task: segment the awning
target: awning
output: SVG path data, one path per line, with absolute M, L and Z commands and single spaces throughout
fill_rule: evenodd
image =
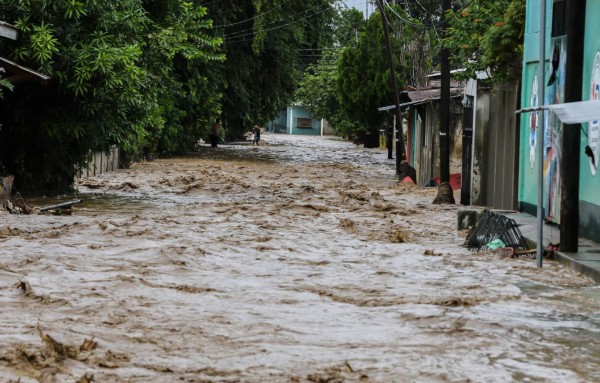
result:
M 407 96 L 410 101 L 399 104 L 400 108 L 412 105 L 416 105 L 426 103 L 430 101 L 441 100 L 441 88 L 433 88 L 431 89 L 426 89 L 402 92 L 402 95 Z M 463 97 L 463 88 L 450 88 L 450 98 Z M 395 109 L 395 105 L 387 105 L 389 106 L 379 107 L 377 111 L 386 111 Z
M 3 77 L 12 83 L 16 84 L 28 81 L 37 81 L 44 84 L 48 82 L 52 79 L 51 77 L 35 71 L 34 70 L 17 64 L 4 58 L 0 57 L 0 71 L 3 71 Z
M 563 124 L 571 124 L 586 123 L 592 121 L 596 121 L 600 120 L 600 100 L 591 100 L 589 101 L 584 101 L 559 104 L 545 105 L 536 107 L 524 108 L 517 111 L 516 113 L 524 113 L 535 112 L 543 110 L 548 110 L 555 114 Z
M 425 102 L 427 100 L 418 100 L 416 101 L 412 101 L 399 104 L 399 105 L 401 108 L 407 106 Z M 394 105 L 391 105 L 387 106 L 378 108 L 378 111 L 383 111 L 394 110 L 396 106 Z

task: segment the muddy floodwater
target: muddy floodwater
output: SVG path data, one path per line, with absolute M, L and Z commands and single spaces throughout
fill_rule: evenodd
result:
M 474 254 L 461 246 L 464 239 L 456 230 L 457 206 L 431 205 L 437 191 L 398 183 L 385 150 L 362 148 L 336 139 L 265 134 L 262 146 L 238 145 L 203 147 L 189 156 L 134 164 L 132 168 L 81 180 L 77 183 L 82 201 L 70 216 L 16 216 L 0 212 L 0 382 L 565 382 L 600 382 L 600 290 L 584 277 L 549 261 L 540 271 L 530 259 L 509 259 L 487 254 Z

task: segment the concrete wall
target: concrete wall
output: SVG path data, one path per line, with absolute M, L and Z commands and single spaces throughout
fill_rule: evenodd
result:
M 271 122 L 271 131 L 275 133 L 286 133 L 287 131 L 287 123 L 288 119 L 287 116 L 288 110 L 283 110 L 285 111 L 280 112 L 278 116 Z
M 544 161 L 543 157 L 538 159 L 537 140 L 537 129 L 546 129 L 540 125 L 538 114 L 520 114 L 519 178 L 518 189 L 519 209 L 535 216 L 537 207 L 538 173 L 538 161 Z M 545 101 L 538 97 L 537 83 L 541 78 L 539 71 L 540 25 L 539 19 L 540 13 L 540 2 L 528 0 L 526 17 L 521 99 L 521 108 L 543 105 Z M 551 19 L 553 0 L 546 0 L 546 36 L 545 47 L 546 51 L 544 77 L 546 83 L 549 77 L 548 70 L 548 58 L 551 54 L 550 38 L 551 34 Z M 548 199 L 546 192 L 543 203 L 545 207 Z
M 321 135 L 321 119 L 313 119 L 309 112 L 303 107 L 299 106 L 294 106 L 292 107 L 288 107 L 288 115 L 287 132 L 288 134 L 305 135 Z M 298 118 L 303 118 L 312 120 L 311 128 L 298 127 Z
M 600 241 L 600 168 L 600 120 L 582 125 L 580 160 L 580 234 L 599 243 Z M 600 1 L 587 0 L 585 24 L 583 78 L 582 90 L 583 88 L 582 100 L 600 99 L 600 30 L 597 26 L 597 19 L 600 14 Z M 584 154 L 586 145 L 588 144 L 594 153 L 595 161 L 595 168 L 592 164 L 591 159 Z
M 321 119 L 314 119 L 304 107 L 298 106 L 292 106 L 279 113 L 279 114 L 270 124 L 272 131 L 276 133 L 281 133 L 303 135 L 321 135 Z M 309 118 L 312 120 L 310 128 L 298 127 L 298 118 Z M 324 134 L 333 134 L 332 130 L 328 123 L 325 120 L 324 129 Z
M 534 150 L 536 120 L 532 114 L 523 114 L 520 118 L 520 138 L 519 190 L 518 197 L 520 210 L 536 215 L 538 178 L 537 169 L 537 161 L 544 160 L 544 217 L 555 217 L 560 206 L 557 202 L 557 184 L 551 185 L 548 177 L 552 168 L 549 154 L 555 149 L 549 140 L 553 140 L 553 134 L 545 134 L 545 143 L 544 158 L 540 160 Z M 600 176 L 598 169 L 600 153 L 600 122 L 582 123 L 581 140 L 579 151 L 580 161 L 580 196 L 579 200 L 580 212 L 580 235 L 600 243 Z M 584 55 L 582 81 L 582 100 L 600 99 L 600 31 L 597 27 L 596 19 L 600 12 L 600 2 L 588 0 L 586 6 L 586 20 L 584 42 Z M 526 33 L 525 37 L 522 97 L 521 107 L 527 107 L 542 103 L 537 99 L 534 84 L 538 74 L 539 40 L 539 2 L 529 0 L 527 4 Z M 550 75 L 549 58 L 557 41 L 551 37 L 552 1 L 547 0 L 545 76 L 547 82 Z M 554 101 L 560 94 L 560 89 L 546 87 L 545 94 L 550 94 L 553 100 L 546 98 L 545 102 Z M 590 158 L 584 154 L 586 145 L 592 149 L 596 162 L 594 167 Z M 551 121 L 546 124 L 552 126 L 552 118 L 546 118 Z M 551 132 L 546 125 L 546 133 Z

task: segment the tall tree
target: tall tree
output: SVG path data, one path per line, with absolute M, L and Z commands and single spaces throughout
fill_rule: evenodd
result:
M 392 104 L 394 99 L 391 89 L 389 63 L 386 54 L 385 42 L 380 13 L 375 11 L 369 18 L 366 29 L 360 36 L 356 47 L 345 48 L 342 52 L 338 68 L 339 72 L 338 85 L 341 98 L 341 105 L 347 115 L 354 121 L 363 125 L 363 134 L 366 130 L 372 134 L 377 134 L 382 115 L 376 108 Z M 418 20 L 411 19 L 399 6 L 389 5 L 390 12 L 388 18 L 392 36 L 391 41 L 397 75 L 398 89 L 403 89 L 410 76 L 414 53 L 410 47 L 418 40 L 417 35 L 424 34 L 425 29 Z M 423 60 L 423 66 L 428 66 L 427 61 Z
M 222 107 L 224 123 L 232 136 L 238 136 L 253 123 L 265 123 L 273 118 L 277 112 L 290 103 L 302 73 L 307 66 L 315 62 L 322 49 L 331 45 L 332 37 L 332 19 L 334 15 L 333 0 L 310 0 L 302 1 L 276 0 L 272 1 L 262 0 L 248 1 L 225 0 L 207 3 L 210 17 L 215 20 L 215 35 L 223 38 L 227 60 L 222 67 L 222 74 L 216 81 L 222 83 L 224 96 Z M 305 52 L 314 52 L 314 56 L 308 56 Z
M 357 46 L 359 33 L 364 30 L 365 24 L 362 12 L 355 9 L 340 8 L 334 22 L 334 42 L 330 48 L 323 51 L 317 63 L 309 65 L 304 74 L 295 95 L 295 100 L 304 106 L 314 117 L 326 119 L 337 135 L 350 138 L 356 135 L 363 127 L 347 116 L 341 106 L 341 94 L 337 85 L 338 79 L 338 65 L 342 48 Z M 308 51 L 311 58 L 315 56 L 312 51 Z
M 218 91 L 202 80 L 203 66 L 223 58 L 218 49 L 220 40 L 207 34 L 210 23 L 198 1 L 158 0 L 53 1 L 49 0 L 27 1 L 0 0 L 0 18 L 16 25 L 21 31 L 21 38 L 17 42 L 0 41 L 0 53 L 53 77 L 52 83 L 44 88 L 30 84 L 18 87 L 2 104 L 3 127 L 0 134 L 3 149 L 0 153 L 0 161 L 8 171 L 15 173 L 19 184 L 46 190 L 61 189 L 71 184 L 78 165 L 83 165 L 89 150 L 103 150 L 112 144 L 116 144 L 133 156 L 143 150 L 149 152 L 174 149 L 163 142 L 176 140 L 166 127 L 177 130 L 176 137 L 184 132 L 183 127 L 197 126 L 201 120 L 198 115 L 186 114 L 202 105 L 217 108 Z
M 451 51 L 454 66 L 467 68 L 465 75 L 474 78 L 478 71 L 488 71 L 493 82 L 500 82 L 518 80 L 521 75 L 525 17 L 525 0 L 501 0 L 495 1 L 473 0 L 461 8 L 450 12 L 449 17 L 450 23 L 444 43 Z

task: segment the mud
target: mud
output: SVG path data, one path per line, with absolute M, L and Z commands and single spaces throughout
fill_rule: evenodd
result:
M 587 382 L 600 380 L 600 290 L 587 279 L 549 261 L 541 271 L 532 261 L 471 253 L 460 245 L 464 238 L 456 230 L 456 205 L 432 205 L 438 190 L 397 183 L 388 153 L 331 139 L 265 134 L 262 146 L 232 145 L 215 149 L 203 147 L 191 156 L 135 164 L 129 169 L 78 181 L 82 204 L 75 206 L 72 216 L 19 216 L 0 213 L 0 382 L 507 382 Z M 44 206 L 58 201 L 46 199 L 32 202 Z

